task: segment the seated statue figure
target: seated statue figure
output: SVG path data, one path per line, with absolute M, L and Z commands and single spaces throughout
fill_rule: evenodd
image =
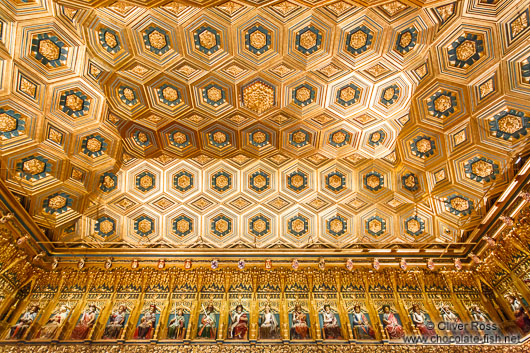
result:
M 29 310 L 26 311 L 20 318 L 15 325 L 11 327 L 8 339 L 22 339 L 24 336 L 27 330 L 31 325 L 35 319 L 37 315 L 39 310 L 39 306 L 35 304 L 30 306 Z
M 119 309 L 112 313 L 108 323 L 106 327 L 102 339 L 117 339 L 120 335 L 125 323 L 127 308 L 126 306 L 122 304 L 117 308 Z

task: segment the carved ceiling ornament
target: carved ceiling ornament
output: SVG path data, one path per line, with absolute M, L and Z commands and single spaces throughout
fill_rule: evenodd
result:
M 378 233 L 382 231 L 382 224 L 380 220 L 374 219 L 368 222 L 368 229 L 373 233 Z
M 99 77 L 100 73 L 101 75 L 101 70 L 99 69 L 95 66 L 91 66 L 89 70 L 90 70 L 91 75 L 94 77 Z
M 182 219 L 176 222 L 176 226 L 177 230 L 181 233 L 185 233 L 189 231 L 190 229 L 190 225 L 189 221 L 185 220 L 186 219 Z
M 336 131 L 332 136 L 332 141 L 336 144 L 341 144 L 346 141 L 346 137 L 347 137 L 346 133 L 342 131 Z
M 394 97 L 395 91 L 396 90 L 392 87 L 388 87 L 384 92 L 383 97 L 385 100 L 390 100 Z
M 450 201 L 453 208 L 459 211 L 465 211 L 469 209 L 469 205 L 468 201 L 460 197 L 455 197 Z
M 66 106 L 70 108 L 70 109 L 74 111 L 78 111 L 83 109 L 84 101 L 84 100 L 74 94 L 69 94 L 66 98 Z
M 257 174 L 253 179 L 253 185 L 257 188 L 259 189 L 264 188 L 267 184 L 267 178 L 261 174 Z
M 180 145 L 182 145 L 187 142 L 187 137 L 184 133 L 180 132 L 177 132 L 173 134 L 173 138 L 174 142 Z
M 307 138 L 307 134 L 304 132 L 300 130 L 298 130 L 292 134 L 292 138 L 295 143 L 300 144 L 306 142 Z
M 20 90 L 30 96 L 30 97 L 34 97 L 36 93 L 37 89 L 37 86 L 24 77 L 22 77 L 20 81 Z
M 407 222 L 407 228 L 410 232 L 415 233 L 421 230 L 421 226 L 420 222 L 416 219 L 412 219 Z
M 142 188 L 147 189 L 153 186 L 153 179 L 152 177 L 148 175 L 144 175 L 144 176 L 140 178 L 140 180 L 139 184 Z
M 253 47 L 257 49 L 261 49 L 266 46 L 267 42 L 267 35 L 260 31 L 254 31 L 250 36 L 250 43 Z
M 102 144 L 100 140 L 96 138 L 93 137 L 88 139 L 86 145 L 88 150 L 92 152 L 97 152 L 101 150 L 102 146 Z
M 472 57 L 476 52 L 476 47 L 474 42 L 467 40 L 466 40 L 458 46 L 456 50 L 457 58 L 462 61 L 466 61 Z
M 287 16 L 290 13 L 298 8 L 298 5 L 295 4 L 289 1 L 283 1 L 279 3 L 275 5 L 274 4 L 274 9 L 275 9 L 280 12 L 283 16 Z
M 326 179 L 328 180 L 329 187 L 330 186 L 333 188 L 339 188 L 342 184 L 343 179 L 339 176 L 339 175 L 335 174 Z
M 213 139 L 216 143 L 221 144 L 226 142 L 227 140 L 227 136 L 224 132 L 220 131 L 218 131 L 213 134 Z
M 271 71 L 278 75 L 278 76 L 283 77 L 292 72 L 294 70 L 283 64 L 280 64 L 272 69 Z
M 437 111 L 444 112 L 448 110 L 452 107 L 452 102 L 450 97 L 446 95 L 441 95 L 434 101 L 434 105 Z
M 168 44 L 166 40 L 166 36 L 159 31 L 157 30 L 153 30 L 149 35 L 149 41 L 151 46 L 159 50 L 163 48 Z
M 114 224 L 109 220 L 105 220 L 99 223 L 99 229 L 102 233 L 107 234 L 113 231 L 114 229 Z
M 138 230 L 143 233 L 149 233 L 152 229 L 152 223 L 151 221 L 147 219 L 143 219 L 138 222 Z
M 342 233 L 344 230 L 344 224 L 342 220 L 338 217 L 334 217 L 329 223 L 329 227 L 331 231 L 338 234 L 338 233 Z
M 54 43 L 51 40 L 47 39 L 45 40 L 41 40 L 39 46 L 39 53 L 43 56 L 50 61 L 58 60 L 60 57 L 60 48 Z
M 298 218 L 295 218 L 291 223 L 291 229 L 297 233 L 301 233 L 305 230 L 306 224 L 302 219 Z
M 416 186 L 416 179 L 414 175 L 412 173 L 405 178 L 405 184 L 408 188 L 412 188 Z
M 191 184 L 191 178 L 187 175 L 182 175 L 178 177 L 177 182 L 178 187 L 182 189 L 187 189 Z
M 313 32 L 308 30 L 306 31 L 300 35 L 300 45 L 304 48 L 309 50 L 311 48 L 317 45 L 317 35 Z
M 480 94 L 480 98 L 483 98 L 487 96 L 495 90 L 495 84 L 493 79 L 490 79 L 488 80 L 479 86 Z
M 17 120 L 14 118 L 5 113 L 1 113 L 3 114 L 0 114 L 0 131 L 3 132 L 9 132 L 15 130 L 17 126 Z
M 467 32 L 457 38 L 451 45 L 448 52 L 449 56 L 448 58 L 451 64 L 458 68 L 467 69 L 471 66 L 475 66 L 475 63 L 485 55 L 484 37 L 480 34 Z
M 220 175 L 215 179 L 216 181 L 216 186 L 221 189 L 227 187 L 229 184 L 229 180 L 227 176 L 225 175 Z
M 35 175 L 41 173 L 45 171 L 46 164 L 42 161 L 35 158 L 33 158 L 23 163 L 23 171 L 26 173 Z
M 513 134 L 523 128 L 522 120 L 519 117 L 509 114 L 498 120 L 499 130 L 508 134 Z
M 492 164 L 487 162 L 488 161 L 481 160 L 477 161 L 472 164 L 472 169 L 473 173 L 483 178 L 489 176 L 493 173 L 494 169 Z
M 215 222 L 215 228 L 218 232 L 222 233 L 227 231 L 229 227 L 229 222 L 224 219 L 220 219 Z
M 327 77 L 331 77 L 340 72 L 342 72 L 342 69 L 337 66 L 333 64 L 329 64 L 318 70 Z
M 61 133 L 54 129 L 50 129 L 50 131 L 48 137 L 51 140 L 60 145 L 63 139 L 63 135 Z
M 53 209 L 60 209 L 66 206 L 67 200 L 64 196 L 60 195 L 58 195 L 49 199 L 48 204 L 49 207 Z
M 222 98 L 222 90 L 216 87 L 212 87 L 207 90 L 207 95 L 210 100 L 214 102 L 220 101 Z
M 267 226 L 267 222 L 261 218 L 256 220 L 253 223 L 253 228 L 256 232 L 260 233 L 264 232 L 268 228 Z
M 412 39 L 412 34 L 408 31 L 402 34 L 400 38 L 399 44 L 401 47 L 405 47 L 409 46 L 410 43 L 411 45 Z
M 380 186 L 380 177 L 376 175 L 371 175 L 366 178 L 366 182 L 369 187 L 373 189 L 374 189 Z
M 349 86 L 340 91 L 340 98 L 345 101 L 349 101 L 355 98 L 356 94 L 357 93 L 355 89 Z
M 77 181 L 82 181 L 83 179 L 84 173 L 81 171 L 77 169 L 73 169 L 72 171 L 71 178 Z M 113 184 L 111 187 L 114 186 Z
M 267 139 L 267 134 L 261 131 L 258 131 L 252 134 L 253 143 L 254 142 L 260 144 L 266 141 Z
M 296 99 L 301 102 L 304 102 L 309 100 L 311 96 L 311 91 L 306 87 L 300 87 L 296 92 Z
M 137 136 L 138 141 L 142 143 L 148 142 L 149 139 L 148 138 L 147 134 L 143 132 L 138 132 L 136 136 Z
M 136 97 L 134 92 L 131 88 L 127 87 L 123 90 L 123 94 L 125 98 L 129 101 L 133 101 L 135 98 Z
M 513 37 L 516 37 L 526 29 L 529 27 L 529 22 L 530 22 L 528 17 L 529 15 L 528 11 L 524 12 L 518 17 L 513 21 L 512 21 L 510 25 Z
M 394 16 L 404 10 L 408 8 L 408 6 L 404 4 L 399 1 L 393 1 L 391 2 L 380 6 L 390 17 Z
M 106 31 L 104 35 L 104 39 L 106 44 L 111 48 L 115 48 L 118 44 L 116 37 L 117 36 L 109 31 Z
M 438 12 L 443 22 L 447 21 L 454 13 L 455 4 L 453 3 L 449 3 L 451 4 L 444 5 L 437 8 L 437 12 Z
M 373 76 L 377 78 L 383 74 L 387 73 L 390 70 L 384 66 L 380 64 L 377 64 L 367 69 L 367 73 L 368 72 Z
M 494 115 L 489 122 L 489 128 L 493 135 L 504 140 L 515 140 L 519 139 L 523 136 L 527 136 L 528 130 L 530 127 L 530 118 L 522 111 L 518 111 L 514 109 L 506 109 Z
M 199 34 L 200 42 L 202 46 L 208 49 L 212 49 L 213 47 L 217 45 L 217 38 L 215 34 L 208 30 L 206 30 Z
M 478 182 L 487 183 L 491 181 L 496 179 L 496 175 L 500 173 L 500 168 L 498 163 L 494 161 L 483 156 L 477 156 L 467 161 L 468 162 L 464 165 L 464 169 L 467 177 Z
M 327 6 L 335 15 L 339 16 L 345 13 L 354 6 L 346 2 L 342 1 L 338 1 Z
M 260 80 L 258 80 L 243 88 L 243 102 L 246 107 L 258 114 L 265 112 L 274 106 L 275 102 L 275 91 L 271 86 Z
M 305 182 L 305 180 L 303 176 L 299 174 L 294 174 L 290 179 L 291 183 L 295 188 L 299 188 L 303 186 Z
M 424 153 L 429 152 L 432 148 L 432 144 L 430 140 L 424 138 L 417 141 L 416 146 L 418 151 L 422 153 Z
M 167 100 L 172 102 L 173 101 L 177 100 L 179 96 L 178 91 L 172 87 L 170 87 L 168 86 L 162 90 L 163 97 Z
M 103 184 L 106 188 L 110 189 L 114 187 L 115 186 L 115 182 L 113 178 L 108 175 L 105 175 L 103 180 Z
M 145 75 L 148 71 L 149 73 L 149 69 L 141 65 L 135 65 L 130 71 L 137 75 L 141 77 Z
M 366 45 L 368 37 L 366 33 L 360 30 L 357 31 L 351 35 L 350 42 L 350 46 L 357 50 L 361 48 Z

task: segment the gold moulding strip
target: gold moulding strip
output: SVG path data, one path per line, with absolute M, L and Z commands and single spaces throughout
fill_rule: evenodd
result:
M 258 257 L 262 258 L 271 257 L 286 259 L 296 257 L 305 257 L 312 258 L 316 257 L 343 258 L 351 257 L 360 258 L 370 258 L 374 257 L 385 258 L 408 257 L 417 258 L 444 257 L 447 253 L 448 248 L 434 249 L 405 249 L 401 250 L 379 249 L 361 249 L 357 248 L 349 249 L 320 248 L 306 249 L 273 249 L 251 248 L 232 248 L 228 249 L 208 248 L 149 248 L 107 248 L 89 249 L 67 248 L 56 248 L 49 254 L 57 256 L 70 256 L 74 255 L 83 256 L 110 256 L 133 257 L 151 257 L 155 256 L 164 257 L 180 257 L 209 258 L 219 256 L 227 258 L 236 258 L 244 254 L 250 257 Z M 451 248 L 451 255 L 446 257 L 450 260 L 456 257 L 466 257 L 468 246 L 473 245 L 469 243 L 463 243 Z
M 100 345 L 96 346 L 78 345 L 32 345 L 28 346 L 12 345 L 0 346 L 0 353 L 35 353 L 39 352 L 56 353 L 131 353 L 212 353 L 325 353 L 459 353 L 463 352 L 470 353 L 528 353 L 530 345 L 510 346 L 493 345 L 489 346 L 473 346 L 469 345 L 453 346 L 444 346 L 440 345 L 426 346 L 394 345 L 390 346 L 372 345 L 335 345 L 317 346 L 301 345 L 297 346 L 273 345 L 246 345 L 242 344 L 230 345 L 211 345 L 181 345 L 177 346 L 171 345 L 148 346 L 144 345 Z

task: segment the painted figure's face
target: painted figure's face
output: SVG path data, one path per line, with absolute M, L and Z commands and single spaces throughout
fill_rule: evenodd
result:
M 150 310 L 152 313 L 156 312 L 156 307 L 151 307 Z
M 330 313 L 331 309 L 330 311 L 330 307 L 326 307 L 325 309 L 326 313 Z
M 263 310 L 267 313 L 271 312 L 270 311 L 270 307 L 268 305 L 264 307 L 266 308 Z
M 301 310 L 301 309 L 300 305 L 296 305 L 295 307 L 295 311 L 298 312 L 302 311 Z
M 209 305 L 211 306 L 208 306 L 207 311 L 210 313 L 212 313 L 214 310 L 213 306 Z
M 126 310 L 125 306 L 121 305 L 119 308 L 119 310 L 120 312 L 124 312 Z
M 37 306 L 33 306 L 33 308 L 32 306 L 30 311 L 33 312 L 37 312 L 38 311 Z
M 389 313 L 390 311 L 389 307 L 385 307 L 384 310 L 385 313 Z
M 360 313 L 360 307 L 355 307 L 355 309 L 354 309 L 356 313 Z
M 183 315 L 183 309 L 179 309 L 178 311 L 178 315 L 181 316 Z
M 90 312 L 95 312 L 96 308 L 94 306 L 90 306 L 89 308 Z
M 60 312 L 65 312 L 67 310 L 65 306 L 61 306 L 60 308 Z
M 238 313 L 241 313 L 242 311 L 242 309 L 239 305 L 236 310 L 237 310 Z

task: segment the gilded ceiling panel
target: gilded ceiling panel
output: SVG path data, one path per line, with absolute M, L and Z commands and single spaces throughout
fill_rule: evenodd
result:
M 3 163 L 2 176 L 55 245 L 82 244 L 92 248 L 132 247 L 136 248 L 201 246 L 216 248 L 250 247 L 267 248 L 422 248 L 466 242 L 465 232 L 479 223 L 489 199 L 499 194 L 511 179 L 513 160 L 527 148 L 530 125 L 529 1 L 473 0 L 467 2 L 377 1 L 188 1 L 181 3 L 162 1 L 83 1 L 9 0 L 0 4 L 0 153 Z

